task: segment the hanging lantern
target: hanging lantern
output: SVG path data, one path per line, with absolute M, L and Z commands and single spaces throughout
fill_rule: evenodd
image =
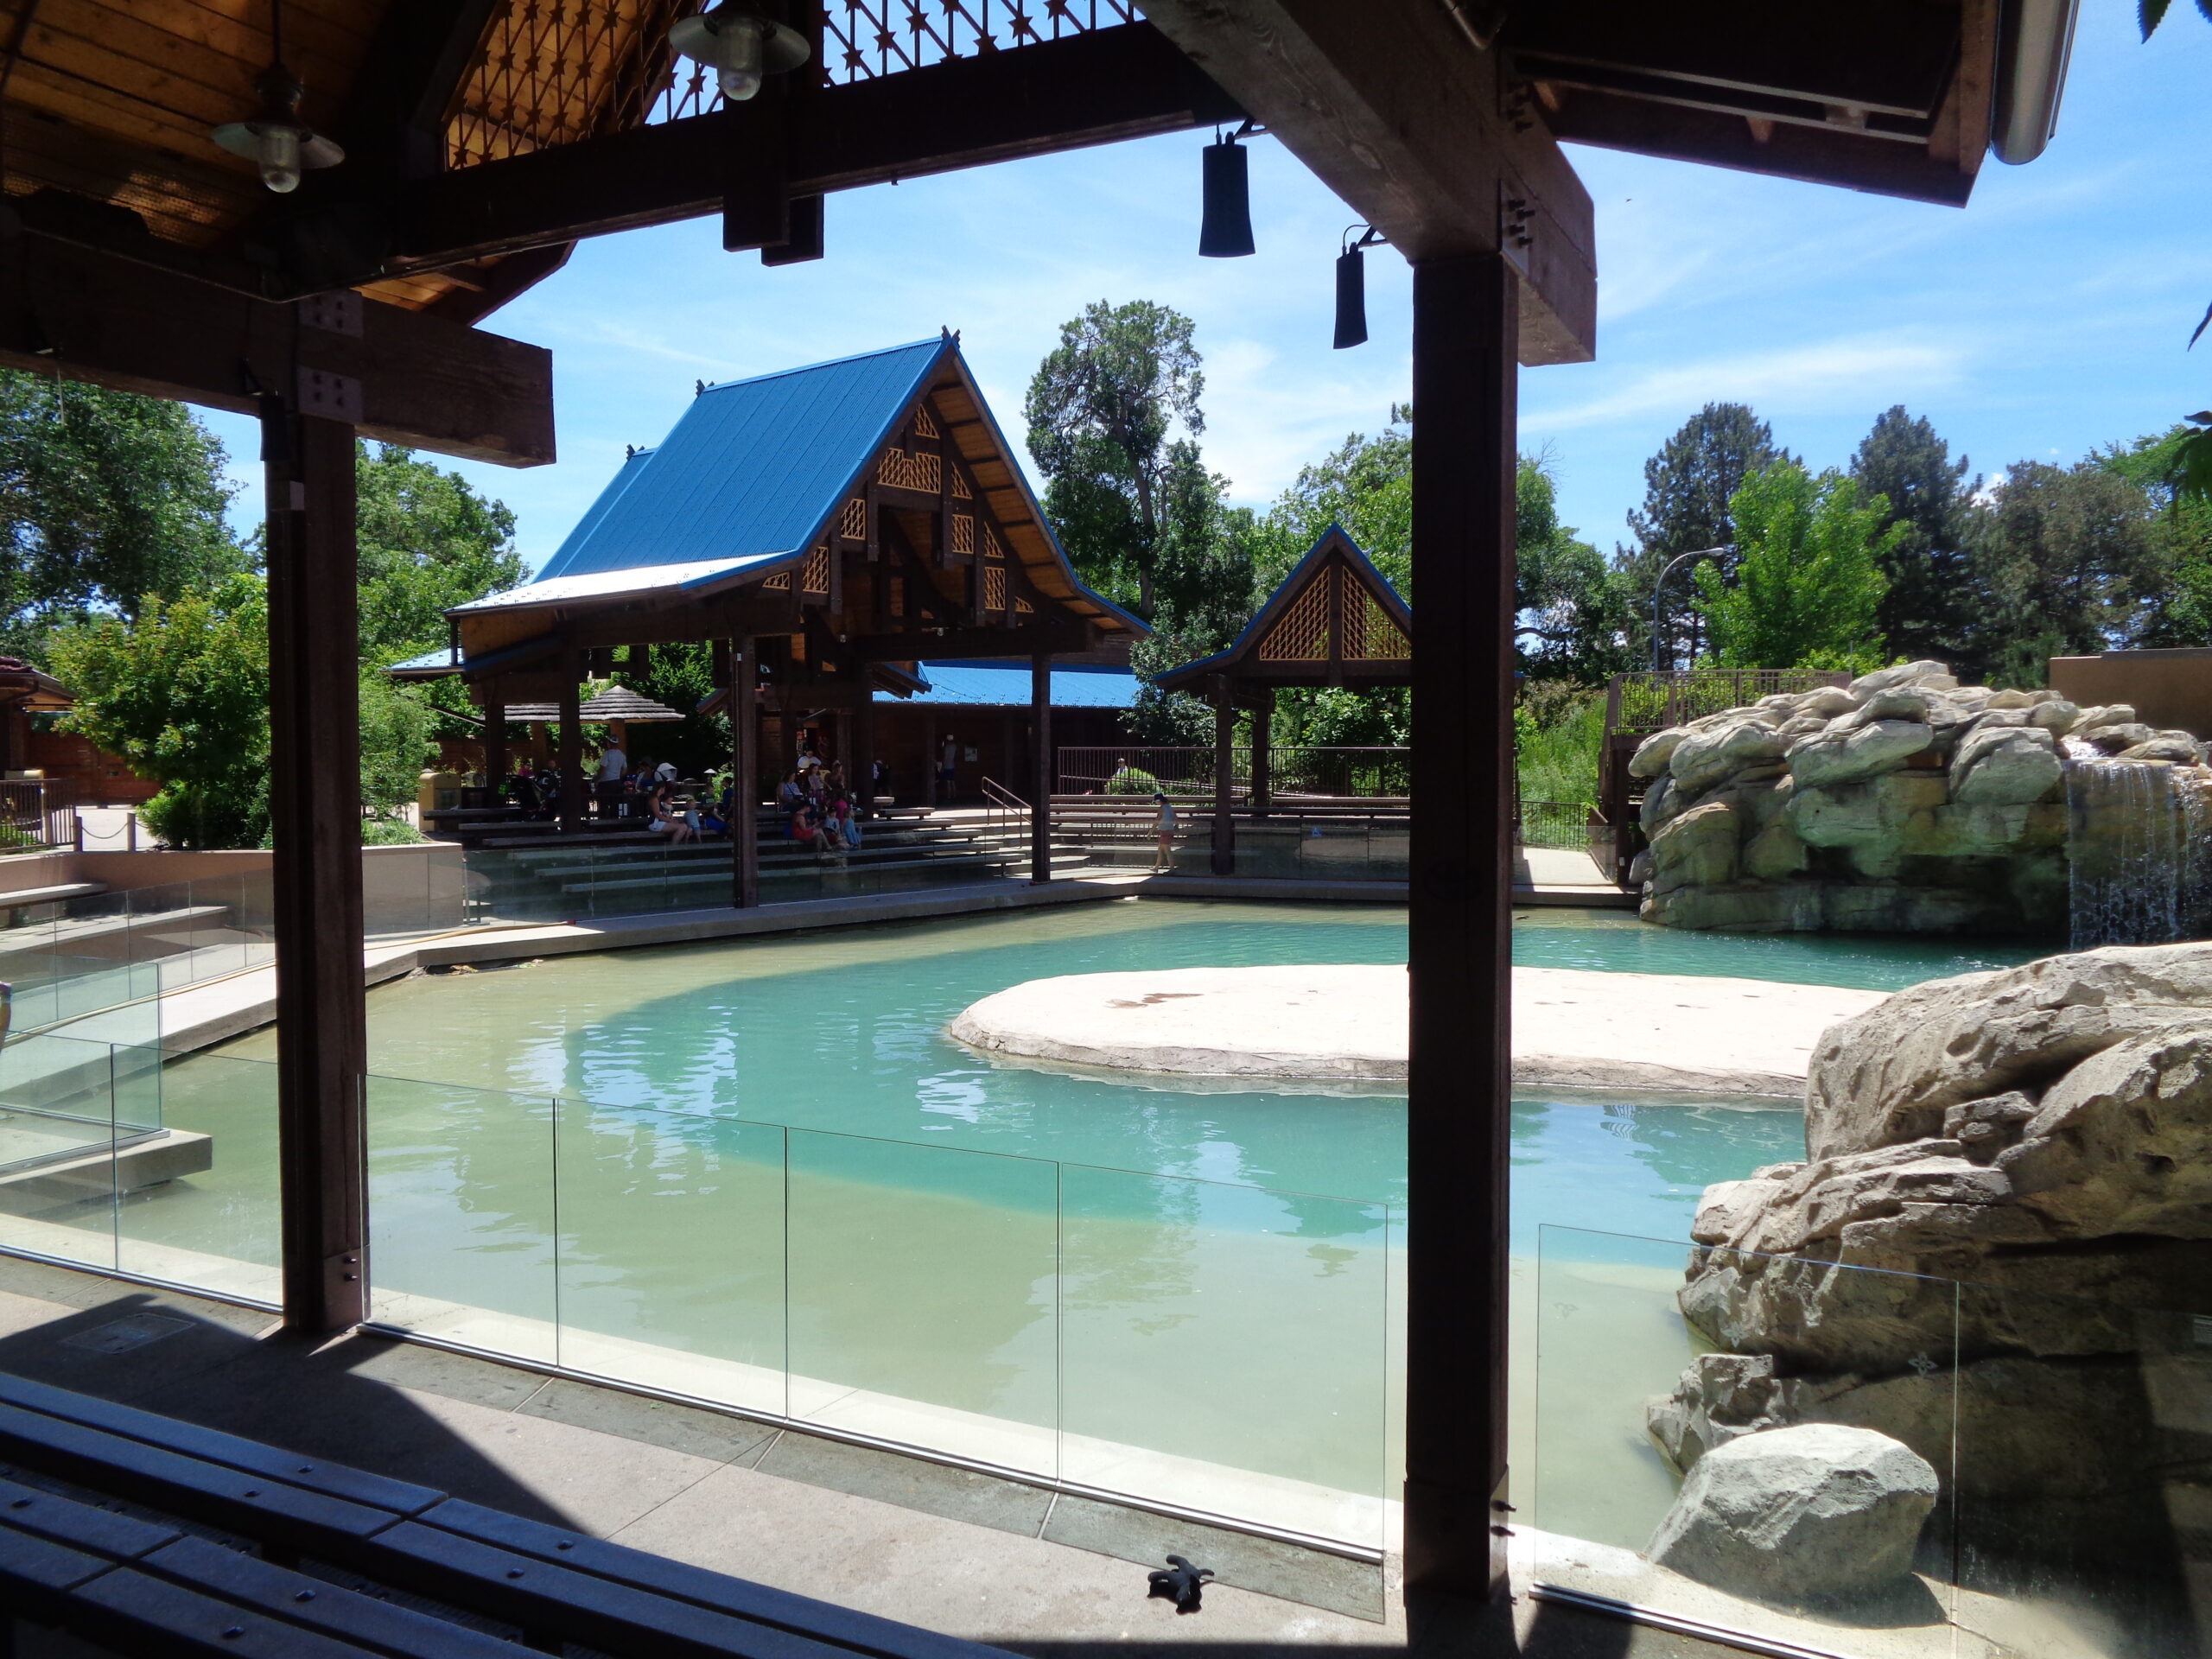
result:
M 252 119 L 220 125 L 211 135 L 214 143 L 229 151 L 256 162 L 264 186 L 276 194 L 288 194 L 297 188 L 303 169 L 330 168 L 344 161 L 344 150 L 333 141 L 318 134 L 299 119 L 298 108 L 304 88 L 283 63 L 281 27 L 281 0 L 270 0 L 271 61 L 256 79 L 255 86 L 263 101 L 262 111 Z
M 750 99 L 757 94 L 768 74 L 786 73 L 806 63 L 812 54 L 807 40 L 798 31 L 745 9 L 732 0 L 679 21 L 668 30 L 668 42 L 677 53 L 717 72 L 720 88 L 725 99 L 734 103 Z
M 1364 344 L 1369 337 L 1364 304 L 1363 248 L 1382 243 L 1384 239 L 1372 226 L 1353 226 L 1347 229 L 1344 241 L 1335 264 L 1336 304 L 1333 348 L 1343 349 Z M 1353 229 L 1363 232 L 1356 240 L 1350 238 Z
M 1250 222 L 1248 155 L 1238 140 L 1253 128 L 1248 122 L 1244 126 L 1207 146 L 1202 152 L 1203 214 L 1198 251 L 1200 257 L 1227 257 L 1250 256 L 1255 251 Z

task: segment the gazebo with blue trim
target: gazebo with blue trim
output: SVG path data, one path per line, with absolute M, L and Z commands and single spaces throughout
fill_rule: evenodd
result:
M 1035 777 L 1050 776 L 1051 664 L 1056 657 L 1122 658 L 1146 626 L 1083 584 L 1060 547 L 960 352 L 957 334 L 719 385 L 704 385 L 661 445 L 632 452 L 533 582 L 449 611 L 454 642 L 443 664 L 409 665 L 413 672 L 458 671 L 486 712 L 488 771 L 505 772 L 503 710 L 512 703 L 556 702 L 560 709 L 563 832 L 582 827 L 578 687 L 588 674 L 612 672 L 615 651 L 649 652 L 653 644 L 711 641 L 734 721 L 735 777 L 760 781 L 759 710 L 835 710 L 844 734 L 850 774 L 869 776 L 874 690 L 912 695 L 919 659 L 1025 659 L 1030 670 L 1028 737 Z M 758 902 L 753 838 L 734 835 L 734 903 Z M 1041 800 L 1033 830 L 1033 880 L 1049 874 L 1049 822 Z
M 1332 523 L 1226 650 L 1170 670 L 1157 678 L 1161 690 L 1207 696 L 1216 714 L 1215 805 L 1211 862 L 1216 874 L 1235 874 L 1235 828 L 1231 810 L 1231 746 L 1236 713 L 1240 707 L 1253 714 L 1249 800 L 1255 812 L 1264 812 L 1269 792 L 1269 747 L 1275 691 L 1283 685 L 1363 689 L 1412 683 L 1412 620 L 1409 607 L 1340 524 Z

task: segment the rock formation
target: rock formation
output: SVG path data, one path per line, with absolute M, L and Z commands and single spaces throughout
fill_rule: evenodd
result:
M 2097 950 L 1916 986 L 1831 1029 L 1814 1054 L 1807 1092 L 1808 1160 L 1708 1188 L 1698 1212 L 1682 1312 L 1713 1346 L 1648 1414 L 1655 1440 L 1683 1468 L 1743 1436 L 1806 1421 L 1870 1427 L 1904 1443 L 1955 1482 L 1964 1546 L 2172 1558 L 2175 1524 L 2209 1514 L 2201 1472 L 2212 1449 L 2212 944 Z
M 1645 920 L 1688 928 L 2061 933 L 2066 919 L 2069 824 L 2064 788 L 2068 757 L 2108 756 L 2169 766 L 2201 766 L 2205 752 L 2190 733 L 2152 730 L 2125 704 L 2082 709 L 2050 692 L 1963 687 L 1942 663 L 1921 662 L 1882 670 L 1845 686 L 1778 695 L 1654 734 L 1637 749 L 1628 769 L 1648 783 L 1641 818 L 1650 844 L 1636 863 Z
M 1924 1523 L 1938 1499 L 1938 1476 L 1927 1462 L 1898 1440 L 1863 1428 L 1811 1424 L 1755 1433 L 1732 1440 L 1699 1460 L 1646 1551 L 1652 1561 L 1734 1594 L 1784 1605 L 1831 1604 L 1890 1591 L 1907 1577 Z

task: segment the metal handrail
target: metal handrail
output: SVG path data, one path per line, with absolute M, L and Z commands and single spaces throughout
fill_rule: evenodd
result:
M 995 835 L 1027 827 L 1032 813 L 1031 804 L 988 777 L 982 779 L 982 790 L 990 812 L 989 825 Z

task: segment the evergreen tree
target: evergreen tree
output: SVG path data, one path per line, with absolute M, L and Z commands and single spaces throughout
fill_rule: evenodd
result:
M 1631 510 L 1628 521 L 1639 543 L 1636 550 L 1617 554 L 1615 563 L 1640 623 L 1637 637 L 1639 658 L 1649 658 L 1649 621 L 1654 587 L 1669 562 L 1684 552 L 1731 545 L 1736 537 L 1729 504 L 1746 477 L 1783 455 L 1773 444 L 1771 429 L 1743 404 L 1708 403 L 1645 462 L 1646 498 L 1642 510 Z M 1688 599 L 1693 589 L 1679 571 L 1669 585 L 1662 661 L 1694 661 L 1705 640 L 1700 619 Z M 1732 576 L 1733 557 L 1723 554 L 1715 560 L 1724 581 Z
M 1880 563 L 1908 532 L 1902 524 L 1882 528 L 1890 505 L 1879 494 L 1863 500 L 1857 482 L 1832 468 L 1814 477 L 1795 459 L 1780 459 L 1749 476 L 1731 501 L 1738 550 L 1732 582 L 1710 563 L 1694 569 L 1717 663 L 1727 667 L 1777 669 L 1808 666 L 1866 672 L 1880 664 L 1878 613 L 1886 587 Z
M 1042 360 L 1024 402 L 1030 452 L 1047 482 L 1044 505 L 1080 576 L 1095 589 L 1154 620 L 1162 550 L 1188 529 L 1174 522 L 1178 511 L 1189 511 L 1192 493 L 1177 486 L 1177 471 L 1197 465 L 1196 439 L 1205 429 L 1199 399 L 1205 384 L 1190 318 L 1147 300 L 1115 306 L 1101 300 L 1062 327 L 1059 346 Z
M 1910 417 L 1903 405 L 1895 405 L 1878 416 L 1853 458 L 1850 472 L 1866 498 L 1882 497 L 1890 504 L 1883 528 L 1904 527 L 1883 561 L 1887 586 L 1880 607 L 1879 630 L 1885 649 L 1897 658 L 1950 659 L 1959 652 L 1966 632 L 1971 600 L 1969 561 L 1964 547 L 1967 508 L 1974 487 L 1965 484 L 1967 458 L 1951 459 L 1948 445 L 1925 417 Z
M 1633 622 L 1628 588 L 1597 550 L 1558 520 L 1555 483 L 1545 457 L 1518 458 L 1516 474 L 1516 653 L 1521 673 L 1531 679 L 1560 679 L 1591 687 L 1634 664 L 1628 643 Z

